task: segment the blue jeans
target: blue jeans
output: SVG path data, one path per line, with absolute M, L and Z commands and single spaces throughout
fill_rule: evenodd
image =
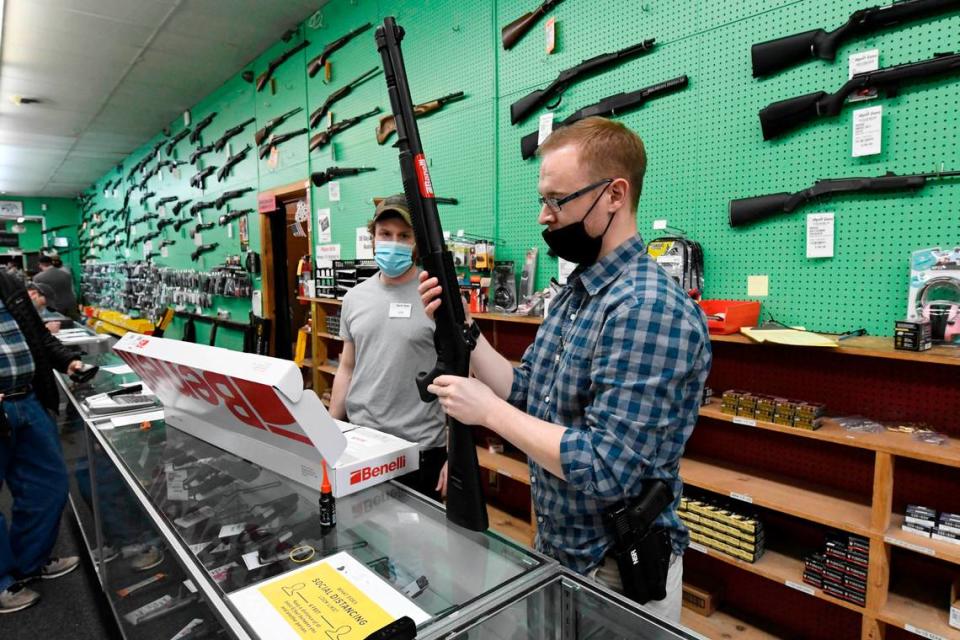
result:
M 13 498 L 12 519 L 8 533 L 5 517 L 0 513 L 0 591 L 9 588 L 19 577 L 37 574 L 47 561 L 58 536 L 60 519 L 68 495 L 68 477 L 56 427 L 52 419 L 33 394 L 23 399 L 0 403 L 6 414 L 11 430 L 9 437 L 0 437 L 0 489 L 6 480 Z

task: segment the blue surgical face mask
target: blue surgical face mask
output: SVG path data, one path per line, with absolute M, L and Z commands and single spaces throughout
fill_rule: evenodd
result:
M 398 277 L 402 275 L 410 268 L 413 263 L 412 256 L 413 246 L 404 243 L 389 241 L 376 241 L 375 254 L 375 260 L 382 273 L 389 277 Z

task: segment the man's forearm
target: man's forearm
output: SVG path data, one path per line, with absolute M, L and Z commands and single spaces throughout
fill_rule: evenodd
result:
M 510 362 L 495 350 L 482 334 L 471 356 L 471 370 L 475 377 L 492 389 L 497 396 L 504 399 L 508 399 L 513 383 L 513 367 Z
M 560 445 L 566 427 L 541 420 L 521 411 L 504 401 L 492 408 L 485 426 L 489 428 L 521 450 L 532 460 L 560 479 L 566 479 L 562 468 L 560 456 Z
M 344 366 L 339 367 L 335 376 L 331 392 L 331 400 L 329 412 L 332 417 L 339 420 L 346 420 L 347 416 L 345 406 L 345 399 L 352 377 L 352 370 L 346 371 Z

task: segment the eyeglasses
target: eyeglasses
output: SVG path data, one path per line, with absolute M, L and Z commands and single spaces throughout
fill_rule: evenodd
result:
M 546 206 L 552 213 L 559 213 L 563 205 L 578 198 L 602 185 L 605 185 L 613 182 L 613 179 L 604 179 L 591 184 L 565 196 L 559 198 L 543 197 L 539 197 L 540 206 Z

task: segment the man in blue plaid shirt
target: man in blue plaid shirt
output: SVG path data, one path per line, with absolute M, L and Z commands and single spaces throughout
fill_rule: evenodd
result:
M 555 254 L 579 264 L 560 293 L 550 302 L 549 313 L 516 369 L 481 336 L 471 362 L 475 379 L 441 375 L 430 388 L 449 415 L 463 423 L 486 426 L 525 452 L 530 460 L 530 482 L 537 518 L 537 548 L 570 568 L 595 577 L 616 590 L 623 589 L 616 562 L 606 555 L 612 542 L 601 514 L 610 505 L 638 497 L 644 481 L 661 478 L 672 488 L 674 501 L 655 521 L 669 533 L 672 550 L 664 600 L 646 603 L 651 612 L 678 622 L 681 613 L 682 555 L 690 537 L 676 514 L 682 488 L 678 464 L 696 421 L 704 386 L 712 359 L 705 317 L 686 292 L 650 258 L 636 228 L 636 211 L 646 164 L 643 142 L 623 124 L 602 118 L 588 118 L 552 133 L 540 148 L 540 224 L 545 225 L 544 239 Z M 437 280 L 422 273 L 420 292 L 430 316 L 439 304 Z

